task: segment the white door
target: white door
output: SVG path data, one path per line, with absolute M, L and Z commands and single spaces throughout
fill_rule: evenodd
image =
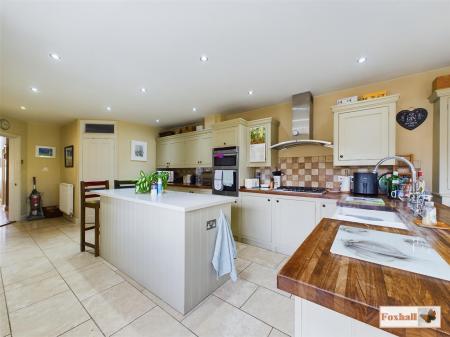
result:
M 10 137 L 9 140 L 9 221 L 19 221 L 23 212 L 25 214 L 25 210 L 22 211 L 21 188 L 21 137 Z
M 242 207 L 241 211 L 240 236 L 248 242 L 263 248 L 272 249 L 272 237 L 271 206 L 271 197 L 267 196 L 263 196 L 243 195 L 241 198 L 241 203 Z
M 92 181 L 109 180 L 110 186 L 113 186 L 113 180 L 115 179 L 116 165 L 115 144 L 115 140 L 110 138 L 102 139 L 104 138 L 86 138 L 82 140 L 82 168 L 81 181 Z M 86 219 L 87 223 L 92 223 L 94 219 L 93 214 L 93 210 L 88 208 L 86 211 Z
M 279 199 L 275 199 L 273 203 L 272 220 L 272 225 L 274 229 L 274 243 L 276 251 L 288 255 L 292 255 L 316 226 L 316 202 L 313 200 L 309 201 L 303 200 Z

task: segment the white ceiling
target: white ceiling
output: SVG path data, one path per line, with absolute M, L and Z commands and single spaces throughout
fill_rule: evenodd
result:
M 152 124 L 159 118 L 162 125 L 181 124 L 211 113 L 243 110 L 286 100 L 294 93 L 310 90 L 315 95 L 330 91 L 448 65 L 450 61 L 450 1 L 304 1 L 300 2 L 266 1 L 170 1 L 91 1 L 73 0 L 41 1 L 1 0 L 1 56 L 0 111 L 19 118 L 42 119 L 63 122 L 75 118 L 109 118 Z M 59 53 L 62 59 L 59 63 L 48 56 L 50 52 Z M 357 64 L 356 59 L 362 55 L 368 56 L 366 64 Z M 202 54 L 207 54 L 210 60 L 203 64 L 199 59 Z M 41 91 L 37 94 L 30 92 L 33 85 Z M 139 92 L 141 87 L 147 87 L 146 95 Z M 255 91 L 251 97 L 247 93 L 250 89 Z M 27 110 L 21 111 L 19 106 L 26 106 Z M 105 110 L 111 105 L 111 113 Z

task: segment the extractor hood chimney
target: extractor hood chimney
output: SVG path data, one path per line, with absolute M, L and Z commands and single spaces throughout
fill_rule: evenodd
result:
M 306 92 L 298 94 L 292 96 L 292 139 L 271 146 L 272 149 L 280 150 L 303 145 L 318 145 L 328 147 L 333 147 L 332 143 L 328 141 L 313 139 L 313 97 L 311 92 Z

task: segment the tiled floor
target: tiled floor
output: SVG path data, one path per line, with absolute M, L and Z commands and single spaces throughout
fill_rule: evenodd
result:
M 0 337 L 10 336 L 19 337 L 50 337 L 54 336 L 75 337 L 96 337 L 100 336 L 129 337 L 139 336 L 152 337 L 188 337 L 192 336 L 207 337 L 268 337 L 293 336 L 294 320 L 294 303 L 290 295 L 276 288 L 276 273 L 286 260 L 286 256 L 244 244 L 238 243 L 238 258 L 236 263 L 240 279 L 235 283 L 229 281 L 207 298 L 196 308 L 186 315 L 180 314 L 147 290 L 101 258 L 95 258 L 91 252 L 79 253 L 79 227 L 60 218 L 33 222 L 20 222 L 0 228 Z

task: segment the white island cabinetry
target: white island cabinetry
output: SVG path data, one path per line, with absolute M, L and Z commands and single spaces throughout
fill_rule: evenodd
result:
M 211 263 L 217 234 L 217 227 L 208 229 L 207 223 L 216 223 L 221 210 L 227 219 L 231 220 L 231 205 L 234 199 L 228 197 L 168 191 L 153 201 L 149 194 L 135 194 L 133 190 L 123 189 L 121 190 L 107 190 L 98 192 L 101 196 L 101 220 L 100 255 L 107 261 L 131 277 L 182 314 L 187 313 L 228 279 L 228 277 L 217 278 Z

